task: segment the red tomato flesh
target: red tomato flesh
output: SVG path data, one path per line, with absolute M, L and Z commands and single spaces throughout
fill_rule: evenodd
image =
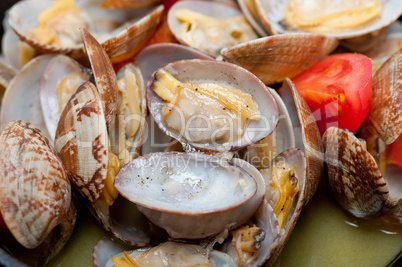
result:
M 321 135 L 323 135 L 326 129 L 333 126 L 348 130 L 355 133 L 369 112 L 371 102 L 372 90 L 372 64 L 370 58 L 360 54 L 348 53 L 342 53 L 329 56 L 318 62 L 294 78 L 292 80 L 297 88 L 308 104 L 317 122 Z

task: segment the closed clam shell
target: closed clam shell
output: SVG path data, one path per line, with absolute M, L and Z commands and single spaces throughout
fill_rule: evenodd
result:
M 335 127 L 331 127 L 326 130 L 323 137 L 325 149 L 325 159 L 328 170 L 328 178 L 331 189 L 335 197 L 344 209 L 357 217 L 367 217 L 379 214 L 387 200 L 389 195 L 388 187 L 385 180 L 378 167 L 375 160 L 352 133 L 346 131 Z
M 62 113 L 57 127 L 55 139 L 55 149 L 65 167 L 70 180 L 75 188 L 89 200 L 94 201 L 99 198 L 104 186 L 108 163 L 108 140 L 105 117 L 102 107 L 101 100 L 97 90 L 93 84 L 89 82 L 84 82 L 76 91 L 71 98 Z
M 69 212 L 71 200 L 71 187 L 61 161 L 56 155 L 49 142 L 41 133 L 39 129 L 28 122 L 20 121 L 11 121 L 4 129 L 0 138 L 0 212 L 10 231 L 20 244 L 27 248 L 35 248 L 44 240 L 54 227 L 58 225 Z
M 238 159 L 228 162 L 221 158 L 200 153 L 185 153 L 172 152 L 168 153 L 154 153 L 135 159 L 123 167 L 119 172 L 115 180 L 115 187 L 124 197 L 138 205 L 138 209 L 150 220 L 158 226 L 165 229 L 172 238 L 198 239 L 217 234 L 226 229 L 231 229 L 239 226 L 247 221 L 254 213 L 260 204 L 265 192 L 265 185 L 261 175 L 257 170 L 245 161 Z
M 399 0 L 381 0 L 382 6 L 383 6 L 380 17 L 373 20 L 361 26 L 348 28 L 344 31 L 335 33 L 327 33 L 327 35 L 340 39 L 344 39 L 361 36 L 378 30 L 389 25 L 396 20 L 402 13 L 402 6 Z M 256 8 L 261 22 L 268 33 L 273 35 L 277 34 L 295 32 L 286 28 L 285 24 L 283 23 L 284 17 L 284 12 L 289 1 L 290 0 L 255 0 Z
M 392 143 L 399 137 L 402 132 L 402 48 L 393 55 L 393 56 L 389 58 L 375 74 L 372 83 L 373 88 L 372 93 L 372 99 L 369 113 L 366 119 L 366 123 L 369 129 L 376 133 L 386 144 Z
M 169 129 L 162 115 L 162 110 L 164 107 L 164 101 L 151 89 L 152 85 L 156 78 L 154 76 L 148 81 L 147 90 L 147 101 L 149 110 L 161 130 L 166 134 L 176 139 L 182 143 L 199 150 L 220 152 L 229 151 L 235 151 L 250 144 L 260 140 L 272 133 L 276 126 L 279 120 L 279 110 L 275 99 L 263 83 L 255 76 L 246 70 L 236 65 L 226 62 L 194 59 L 177 61 L 166 65 L 160 69 L 164 70 L 172 75 L 181 82 L 200 83 L 207 82 L 228 85 L 243 91 L 251 95 L 258 106 L 261 116 L 260 121 L 250 121 L 247 125 L 243 135 L 239 139 L 221 144 L 214 142 L 201 142 L 197 143 L 188 141 L 183 134 L 181 135 Z
M 320 180 L 324 171 L 324 159 L 322 139 L 315 119 L 307 103 L 301 95 L 291 80 L 286 78 L 283 84 L 282 91 L 282 97 L 288 109 L 292 122 L 296 143 L 296 148 L 299 148 L 305 155 L 307 163 L 307 176 L 306 180 L 307 186 L 307 191 L 305 195 L 305 205 L 311 198 L 317 189 Z
M 329 54 L 340 44 L 336 38 L 316 34 L 304 33 L 293 33 L 291 34 L 283 34 L 261 38 L 239 44 L 232 47 L 223 49 L 221 53 L 224 60 L 241 66 L 253 73 L 266 84 L 271 84 L 283 81 L 287 77 L 292 78 L 299 74 L 303 71 Z

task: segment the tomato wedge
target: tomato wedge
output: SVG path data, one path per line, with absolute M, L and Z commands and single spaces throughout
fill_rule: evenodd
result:
M 355 133 L 364 120 L 368 113 L 370 108 L 372 92 L 372 64 L 370 58 L 360 54 L 350 53 L 342 53 L 329 56 L 318 62 L 294 78 L 292 80 L 297 88 L 308 104 L 317 122 L 321 135 L 331 126 L 336 126 L 343 129 L 347 129 L 352 132 Z

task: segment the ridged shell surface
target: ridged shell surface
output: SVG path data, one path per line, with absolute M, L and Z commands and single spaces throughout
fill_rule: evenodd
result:
M 62 164 L 47 140 L 41 133 L 39 129 L 27 122 L 21 121 L 11 121 L 2 132 L 0 139 L 0 211 L 7 226 L 18 242 L 27 248 L 36 248 L 46 237 L 50 231 L 62 221 L 69 211 L 71 199 L 71 187 Z
M 62 161 L 67 171 L 70 180 L 76 189 L 90 201 L 95 201 L 100 195 L 103 189 L 106 176 L 108 160 L 108 140 L 105 117 L 103 111 L 101 101 L 95 86 L 89 82 L 84 82 L 73 95 L 69 101 L 62 114 L 56 131 L 55 142 L 55 150 Z

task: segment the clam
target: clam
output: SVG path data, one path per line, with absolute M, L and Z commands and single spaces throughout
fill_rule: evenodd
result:
M 375 158 L 369 153 L 361 142 L 352 133 L 331 126 L 326 132 L 323 137 L 325 148 L 325 157 L 328 170 L 328 176 L 331 189 L 336 199 L 345 210 L 357 217 L 362 218 L 369 218 L 379 216 L 383 216 L 392 221 L 400 223 L 402 216 L 401 194 L 402 194 L 398 179 L 400 175 L 400 167 L 394 166 L 389 167 L 381 173 L 380 169 L 376 162 Z
M 376 134 L 387 144 L 393 143 L 398 138 L 402 132 L 401 106 L 402 88 L 401 80 L 402 78 L 402 48 L 389 58 L 373 76 L 373 84 L 372 99 L 369 113 L 366 119 L 366 123 L 369 129 Z
M 277 125 L 279 113 L 277 104 L 272 95 L 261 81 L 244 69 L 232 64 L 218 61 L 200 60 L 184 60 L 171 63 L 157 70 L 149 81 L 147 88 L 147 101 L 149 110 L 158 125 L 164 133 L 176 139 L 189 149 L 194 149 L 217 152 L 234 151 L 260 140 L 269 135 Z M 164 93 L 168 93 L 165 89 L 179 92 L 173 102 L 166 100 Z M 158 95 L 154 90 L 161 90 Z M 175 93 L 167 95 L 175 97 Z
M 271 34 L 287 33 L 299 31 L 309 31 L 322 32 L 333 37 L 340 39 L 344 39 L 361 36 L 381 29 L 388 26 L 400 16 L 402 12 L 402 7 L 398 0 L 392 0 L 388 1 L 382 0 L 379 2 L 382 7 L 377 5 L 377 1 L 369 1 L 356 3 L 352 3 L 345 1 L 340 1 L 340 3 L 314 2 L 307 2 L 287 0 L 276 1 L 270 0 L 255 0 L 255 4 L 259 19 L 267 32 Z M 292 28 L 290 19 L 295 20 L 300 20 L 300 25 L 305 25 L 299 29 Z M 332 15 L 339 21 L 333 22 L 328 20 Z M 339 20 L 346 18 L 338 14 L 344 14 L 351 16 L 343 21 Z M 362 13 L 355 12 L 352 15 L 351 11 L 356 9 L 360 9 Z M 347 20 L 351 18 L 354 19 L 356 24 Z M 315 28 L 312 26 L 319 25 L 322 25 Z M 356 5 L 355 9 L 350 7 Z M 341 27 L 334 27 L 340 25 Z M 294 13 L 288 13 L 290 11 Z
M 65 166 L 70 179 L 75 188 L 89 201 L 88 205 L 91 211 L 107 230 L 113 233 L 117 237 L 133 245 L 144 246 L 150 242 L 150 233 L 147 223 L 139 212 L 137 217 L 133 216 L 127 220 L 116 211 L 128 209 L 133 213 L 136 209 L 132 204 L 119 197 L 113 185 L 113 181 L 119 168 L 138 155 L 138 151 L 141 143 L 145 119 L 145 98 L 142 76 L 138 69 L 133 65 L 129 65 L 122 69 L 121 74 L 122 78 L 118 80 L 107 55 L 99 43 L 87 32 L 83 29 L 83 36 L 86 48 L 92 65 L 97 88 L 91 82 L 84 82 L 75 92 L 64 109 L 57 127 L 55 139 L 55 147 L 58 154 Z
M 179 1 L 172 6 L 168 14 L 168 25 L 173 34 L 180 43 L 199 49 L 213 56 L 218 56 L 221 49 L 258 38 L 251 26 L 238 8 L 230 4 L 208 1 Z
M 234 159 L 230 162 L 220 157 L 212 156 L 200 153 L 185 153 L 171 152 L 169 153 L 154 153 L 135 159 L 122 168 L 115 179 L 115 186 L 122 196 L 137 204 L 139 210 L 154 224 L 166 230 L 169 235 L 174 238 L 199 239 L 218 234 L 226 229 L 232 229 L 246 222 L 254 213 L 260 204 L 265 192 L 265 185 L 259 172 L 244 160 Z
M 285 80 L 281 89 L 281 95 L 289 113 L 292 123 L 296 144 L 296 148 L 298 148 L 305 154 L 307 167 L 307 178 L 306 176 L 307 191 L 305 195 L 305 205 L 311 198 L 317 189 L 320 180 L 324 172 L 324 163 L 323 146 L 319 130 L 315 119 L 308 105 L 289 78 Z
M 7 124 L 0 137 L 0 147 L 2 152 L 0 156 L 0 197 L 0 213 L 7 227 L 16 240 L 26 249 L 37 249 L 33 254 L 27 253 L 28 257 L 24 259 L 29 261 L 36 257 L 35 261 L 29 264 L 40 265 L 45 264 L 51 256 L 57 253 L 69 238 L 74 227 L 76 214 L 71 198 L 71 187 L 61 161 L 56 155 L 48 140 L 44 137 L 38 128 L 27 122 L 18 120 Z M 6 246 L 13 252 L 12 241 L 2 240 Z
M 17 74 L 17 70 L 13 67 L 7 63 L 1 60 L 0 61 L 0 100 L 2 97 L 6 89 L 10 83 L 12 79 Z
M 222 50 L 221 54 L 224 60 L 241 66 L 253 73 L 266 84 L 271 84 L 281 82 L 287 77 L 292 78 L 299 74 L 303 71 L 329 54 L 338 46 L 339 42 L 335 38 L 318 34 L 302 33 L 294 33 L 290 34 L 285 34 L 266 37 L 239 44 Z
M 84 57 L 84 48 L 81 39 L 80 28 L 85 28 L 97 35 L 108 54 L 111 58 L 112 62 L 120 62 L 133 56 L 152 34 L 160 20 L 163 10 L 163 6 L 153 7 L 147 7 L 140 9 L 110 10 L 106 10 L 99 7 L 100 1 L 77 1 L 76 6 L 73 1 L 65 0 L 56 2 L 48 0 L 29 0 L 16 3 L 10 10 L 8 14 L 8 23 L 22 41 L 41 53 L 60 53 L 68 55 L 74 58 L 80 58 Z M 45 23 L 50 23 L 51 28 Z M 52 35 L 55 30 L 56 34 Z M 63 20 L 59 19 L 63 16 Z

